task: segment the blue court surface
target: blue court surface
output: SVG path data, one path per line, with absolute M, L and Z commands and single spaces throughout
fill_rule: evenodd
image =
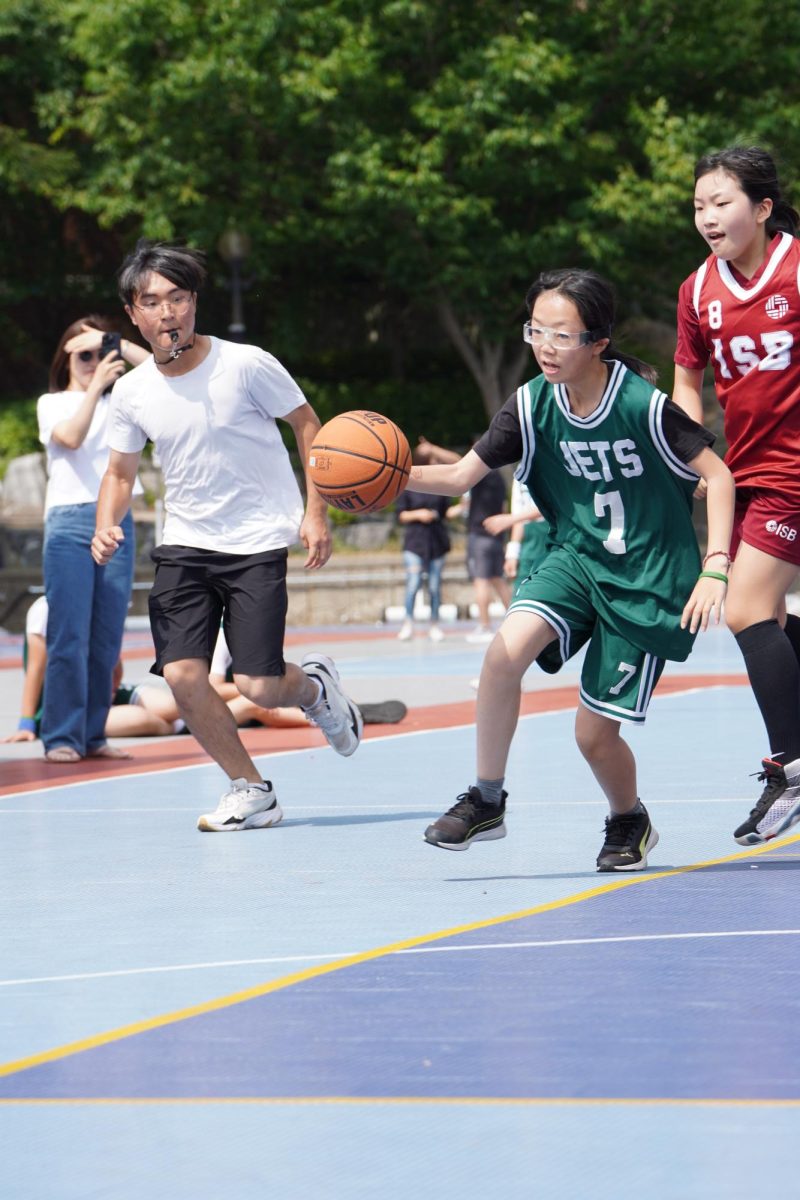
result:
M 421 831 L 474 779 L 473 679 L 483 654 L 456 630 L 439 646 L 352 631 L 334 644 L 308 631 L 308 645 L 332 653 L 353 696 L 397 695 L 409 704 L 409 722 L 373 730 L 351 760 L 323 746 L 276 745 L 257 760 L 275 786 L 286 815 L 279 827 L 233 836 L 198 834 L 196 816 L 214 807 L 225 780 L 209 760 L 169 763 L 169 747 L 191 739 L 160 739 L 159 757 L 88 776 L 0 790 L 4 895 L 0 924 L 0 1186 L 8 1200 L 346 1198 L 469 1200 L 476 1198 L 718 1200 L 800 1194 L 795 1146 L 800 1128 L 800 920 L 796 908 L 800 832 L 745 852 L 731 835 L 760 792 L 761 724 L 732 639 L 723 629 L 707 633 L 687 664 L 669 666 L 645 725 L 627 734 L 638 760 L 641 794 L 661 835 L 646 872 L 611 876 L 594 872 L 607 809 L 573 742 L 574 710 L 561 695 L 578 677 L 528 676 L 520 724 L 508 767 L 508 838 L 451 854 L 424 844 Z

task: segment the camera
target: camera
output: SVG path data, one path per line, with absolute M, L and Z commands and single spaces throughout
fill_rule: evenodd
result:
M 110 352 L 115 351 L 121 358 L 121 335 L 116 332 L 104 332 L 102 336 L 100 355 L 104 359 Z

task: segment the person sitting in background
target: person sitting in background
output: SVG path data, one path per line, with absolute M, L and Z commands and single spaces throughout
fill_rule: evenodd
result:
M 170 689 L 156 684 L 140 684 L 133 686 L 122 682 L 122 662 L 118 661 L 112 677 L 112 697 L 105 728 L 106 737 L 156 737 L 188 732 Z M 46 638 L 49 608 L 43 595 L 33 602 L 27 613 L 23 653 L 24 675 L 20 717 L 17 730 L 0 741 L 4 743 L 34 742 L 40 736 L 41 704 L 47 657 Z M 214 687 L 226 702 L 239 727 L 264 726 L 286 728 L 307 726 L 309 722 L 301 708 L 261 708 L 243 696 L 229 679 L 231 658 L 224 636 L 220 630 L 211 666 L 210 678 Z M 406 705 L 397 699 L 358 705 L 365 724 L 399 723 L 407 714 Z

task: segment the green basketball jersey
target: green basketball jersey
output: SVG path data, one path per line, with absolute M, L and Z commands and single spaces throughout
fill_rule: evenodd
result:
M 667 396 L 615 360 L 600 405 L 586 418 L 571 413 L 566 389 L 538 377 L 517 390 L 517 405 L 524 451 L 515 476 L 526 485 L 551 529 L 551 541 L 569 552 L 576 570 L 583 576 L 599 617 L 633 644 L 662 658 L 683 661 L 691 650 L 693 635 L 679 627 L 681 612 L 692 591 L 700 569 L 700 556 L 691 517 L 692 496 L 698 477 L 669 447 L 661 422 Z

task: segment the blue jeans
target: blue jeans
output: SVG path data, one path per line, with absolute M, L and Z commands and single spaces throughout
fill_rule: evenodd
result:
M 431 622 L 437 622 L 441 600 L 441 584 L 444 556 L 431 560 L 426 568 L 423 560 L 419 555 L 407 550 L 402 553 L 406 575 L 405 580 L 405 609 L 408 620 L 413 617 L 415 599 L 422 582 L 423 575 L 427 573 L 431 615 Z
M 95 527 L 95 503 L 52 507 L 46 515 L 43 563 L 45 588 L 49 608 L 47 630 L 47 658 L 41 727 L 41 736 L 46 750 L 59 746 L 70 746 L 82 755 L 106 744 L 105 724 L 112 697 L 112 674 L 119 657 L 134 571 L 135 532 L 130 511 L 121 524 L 126 538 L 107 566 L 98 566 L 91 557 L 90 546 Z

